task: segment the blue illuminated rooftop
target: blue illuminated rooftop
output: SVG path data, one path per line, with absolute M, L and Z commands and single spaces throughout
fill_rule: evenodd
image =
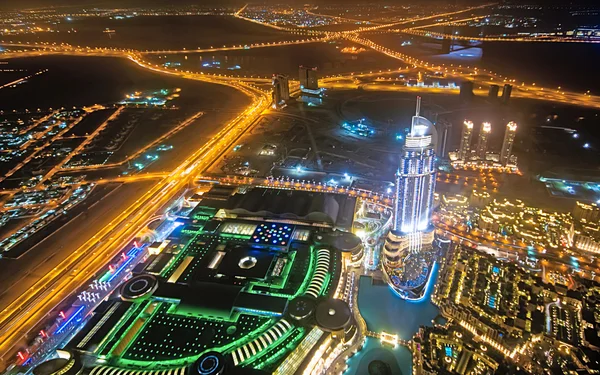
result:
M 291 240 L 293 231 L 295 226 L 293 225 L 278 223 L 260 223 L 251 236 L 250 242 L 252 245 L 267 246 L 274 246 L 279 247 L 288 246 Z

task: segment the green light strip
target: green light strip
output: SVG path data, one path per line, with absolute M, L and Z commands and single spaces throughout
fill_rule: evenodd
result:
M 105 339 L 100 344 L 98 348 L 97 353 L 102 353 L 106 349 L 106 345 L 114 340 L 114 336 L 133 315 L 136 315 L 136 317 L 133 321 L 139 318 L 139 315 L 144 311 L 145 307 L 144 303 L 141 303 L 129 309 L 127 313 L 123 316 L 105 337 Z M 125 336 L 126 332 L 132 327 L 130 325 L 123 333 L 119 339 L 112 346 L 108 352 L 107 350 L 107 356 L 120 342 L 121 337 Z
M 253 331 L 253 333 L 232 342 L 217 349 L 212 350 L 217 350 L 223 353 L 229 352 L 243 346 L 252 341 L 276 324 L 278 320 L 270 319 L 257 329 Z
M 153 303 L 157 303 L 156 307 L 154 309 L 150 315 L 146 319 L 143 324 L 140 328 L 135 336 L 131 339 L 130 343 L 127 348 L 123 351 L 123 355 L 127 353 L 130 348 L 135 344 L 140 334 L 145 331 L 147 325 L 151 322 L 154 317 L 161 309 L 163 307 L 161 302 L 150 302 Z M 124 359 L 121 356 L 118 360 L 119 364 L 123 361 L 130 361 L 132 360 Z M 143 312 L 147 309 L 144 309 L 140 315 L 144 313 Z M 138 319 L 140 319 L 140 316 L 138 316 Z
M 183 259 L 188 252 L 190 245 L 194 242 L 198 236 L 199 238 L 199 234 L 197 234 L 189 240 L 184 247 L 182 251 L 180 251 L 175 260 L 171 262 L 171 265 L 160 275 L 166 278 L 168 276 L 175 266 L 175 265 L 179 265 L 181 259 Z
M 222 237 L 229 238 L 233 238 L 242 240 L 246 240 L 250 239 L 251 235 L 232 234 L 226 233 L 220 233 L 219 236 Z
M 276 362 L 276 361 L 280 360 L 282 356 L 288 352 L 290 352 L 296 348 L 301 340 L 305 337 L 305 330 L 302 328 L 297 328 L 293 331 L 297 334 L 291 341 L 282 348 L 277 351 L 271 355 L 268 356 L 268 358 L 263 358 L 266 356 L 262 356 L 263 362 L 255 365 L 254 368 L 259 369 L 263 369 L 268 366 L 270 366 Z
M 323 285 L 324 285 L 321 290 L 319 295 L 326 295 L 329 287 L 329 283 L 331 282 L 331 274 L 328 272 L 326 275 Z
M 251 364 L 263 356 L 271 349 L 276 347 L 288 338 L 295 330 L 296 329 L 291 329 L 288 331 L 265 349 L 253 356 L 251 356 L 239 364 L 238 366 L 244 366 L 244 367 L 250 364 Z M 249 340 L 252 341 L 254 340 Z
M 305 276 L 305 278 L 303 282 L 298 290 L 294 296 L 295 297 L 304 294 L 309 284 L 312 279 L 314 270 L 315 262 L 314 255 L 315 251 L 313 246 L 310 246 L 309 268 Z

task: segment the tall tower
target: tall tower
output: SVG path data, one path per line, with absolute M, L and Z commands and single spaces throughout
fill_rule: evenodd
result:
M 496 100 L 498 99 L 499 90 L 499 86 L 494 84 L 492 85 L 490 85 L 488 95 L 489 99 Z
M 478 140 L 477 147 L 477 157 L 481 160 L 485 160 L 487 148 L 487 143 L 489 135 L 491 131 L 491 124 L 488 122 L 484 122 L 481 127 Z
M 461 100 L 469 101 L 474 95 L 473 93 L 474 85 L 472 81 L 464 81 L 460 83 L 460 96 Z
M 404 233 L 411 233 L 426 230 L 430 225 L 430 218 L 433 205 L 433 196 L 435 185 L 435 158 L 433 136 L 435 129 L 433 124 L 425 118 L 419 115 L 421 98 L 417 97 L 417 115 L 413 116 L 411 130 L 407 136 L 396 178 L 396 197 L 394 230 Z
M 290 99 L 289 88 L 289 79 L 287 75 L 279 74 L 275 74 L 272 79 L 273 93 L 273 98 L 275 106 L 279 107 L 283 102 L 283 104 Z
M 453 42 L 454 42 L 452 38 L 451 37 L 447 37 L 442 40 L 441 49 L 441 54 L 449 54 L 452 50 Z M 454 28 L 449 25 L 444 27 L 444 34 L 450 35 L 454 35 Z
M 301 89 L 312 90 L 319 90 L 318 84 L 318 80 L 317 69 L 316 67 L 311 67 L 299 66 L 299 75 L 300 85 Z
M 382 268 L 392 289 L 400 296 L 407 299 L 417 299 L 421 298 L 433 264 L 433 256 L 432 245 L 434 238 L 434 231 L 431 221 L 436 178 L 435 157 L 435 149 L 437 141 L 437 133 L 434 125 L 424 117 L 420 116 L 421 97 L 417 97 L 416 115 L 412 117 L 411 131 L 407 136 L 401 155 L 400 162 L 395 181 L 396 185 L 393 227 L 387 236 L 383 250 L 383 257 Z
M 501 152 L 500 159 L 501 165 L 505 166 L 509 163 L 512 152 L 512 149 L 516 133 L 517 125 L 516 123 L 511 121 L 507 124 L 503 142 Z
M 436 121 L 436 126 L 439 132 L 441 132 L 441 139 L 439 140 L 435 151 L 438 158 L 445 158 L 447 155 L 446 151 L 446 147 L 448 139 L 448 135 L 452 127 L 452 123 L 444 119 L 440 119 Z
M 463 125 L 460 144 L 458 152 L 458 160 L 467 161 L 470 151 L 470 147 L 472 135 L 473 126 L 474 126 L 472 121 L 465 120 Z
M 508 84 L 505 84 L 503 89 L 502 96 L 502 101 L 505 105 L 506 104 L 509 102 L 511 95 L 512 89 L 512 85 Z

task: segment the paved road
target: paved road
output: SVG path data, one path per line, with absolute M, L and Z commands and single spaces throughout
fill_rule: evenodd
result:
M 0 296 L 0 310 L 30 287 L 42 276 L 61 262 L 75 249 L 96 233 L 97 229 L 103 227 L 122 211 L 122 207 L 132 204 L 148 187 L 156 183 L 156 181 L 144 181 L 118 186 L 105 185 L 100 188 L 109 188 L 105 191 L 104 198 L 96 204 L 90 207 L 82 214 L 51 235 L 17 259 L 0 259 L 0 283 L 3 287 Z

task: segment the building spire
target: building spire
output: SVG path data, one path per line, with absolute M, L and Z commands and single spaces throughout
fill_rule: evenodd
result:
M 415 129 L 414 129 L 416 121 L 416 118 L 419 117 L 420 113 L 421 101 L 421 97 L 419 96 L 417 96 L 416 107 L 416 111 L 411 124 L 411 129 L 410 134 L 413 135 L 415 134 Z

